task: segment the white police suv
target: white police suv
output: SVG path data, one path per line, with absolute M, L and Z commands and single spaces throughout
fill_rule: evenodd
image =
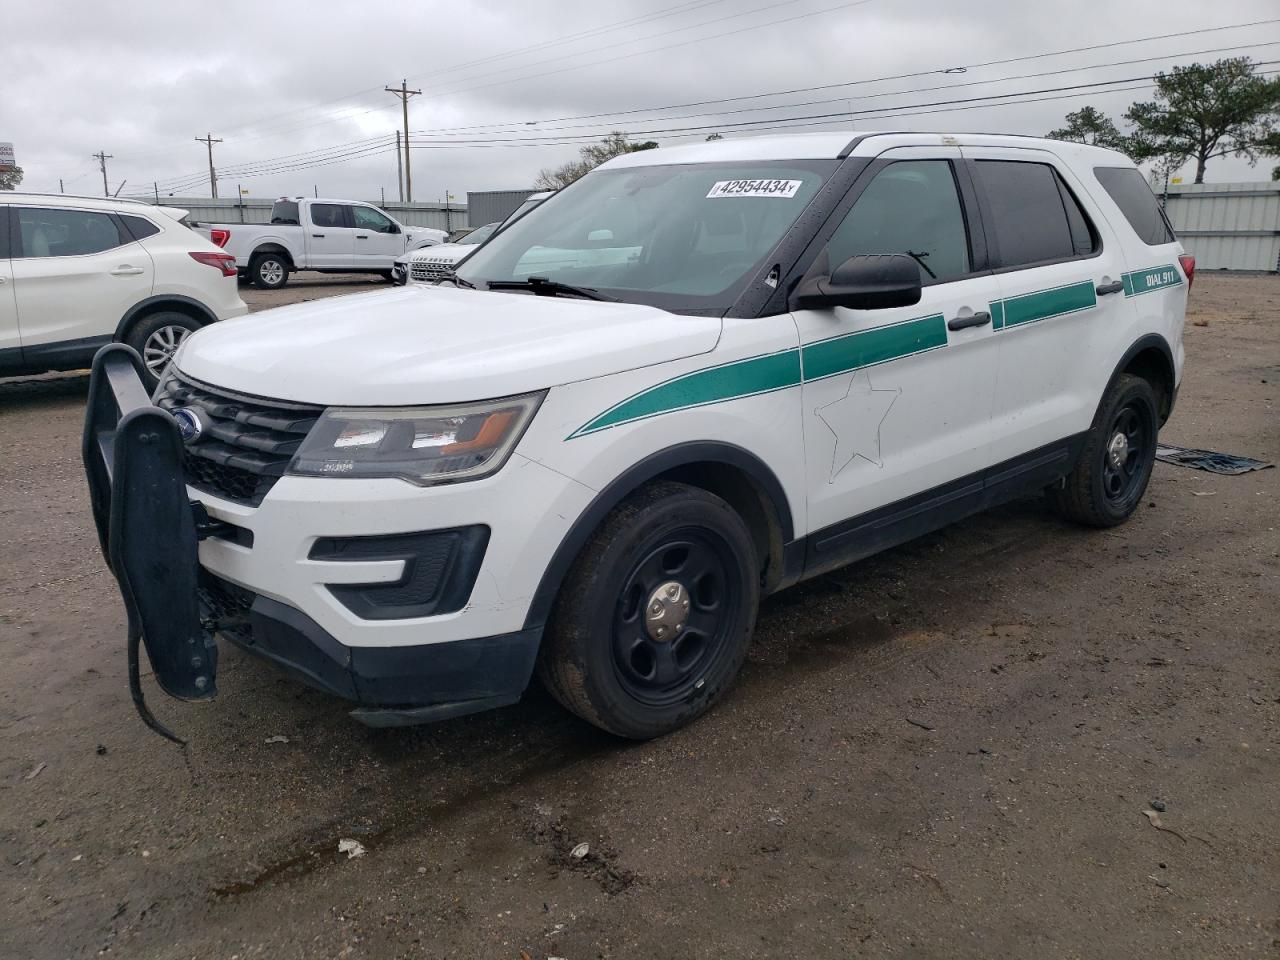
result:
M 557 699 L 590 722 L 628 738 L 654 737 L 690 721 L 724 693 L 744 660 L 760 597 L 1014 497 L 1044 491 L 1070 517 L 1095 527 L 1122 523 L 1141 501 L 1182 371 L 1181 327 L 1193 269 L 1139 172 L 1123 155 L 1089 146 L 1016 137 L 879 133 L 827 133 L 730 140 L 629 154 L 610 161 L 495 236 L 459 266 L 454 285 L 407 287 L 286 307 L 204 329 L 186 340 L 151 403 L 137 385 L 138 360 L 122 345 L 97 357 L 84 455 L 103 546 L 129 608 L 137 703 L 137 643 L 144 643 L 163 689 L 196 700 L 214 693 L 217 634 L 356 704 L 358 718 L 380 726 L 441 718 L 515 702 L 537 671 Z

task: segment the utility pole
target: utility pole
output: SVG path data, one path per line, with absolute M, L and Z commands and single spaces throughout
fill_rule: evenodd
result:
M 216 173 L 213 161 L 212 150 L 212 144 L 224 142 L 220 139 L 212 138 L 211 134 L 207 133 L 205 138 L 195 137 L 195 141 L 205 143 L 208 151 L 208 156 L 212 198 L 218 198 Z
M 110 196 L 107 181 L 106 160 L 113 158 L 113 155 L 107 155 L 102 150 L 92 156 L 99 161 L 103 179 L 104 196 Z
M 63 183 L 63 179 L 59 177 L 59 182 L 60 194 L 65 194 L 65 189 Z
M 421 95 L 421 90 L 408 90 L 407 85 L 407 80 L 402 79 L 401 88 L 384 87 L 385 91 L 393 94 L 402 99 L 404 135 L 404 152 L 405 202 L 412 202 L 411 170 L 409 148 L 408 98 L 414 95 Z
M 399 199 L 402 204 L 405 200 L 403 168 L 403 155 L 401 151 L 401 136 L 400 131 L 396 131 L 397 180 L 398 184 Z

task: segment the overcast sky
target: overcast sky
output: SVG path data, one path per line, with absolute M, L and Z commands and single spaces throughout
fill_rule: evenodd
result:
M 785 118 L 804 118 L 797 130 L 848 129 L 965 130 L 1041 134 L 1059 124 L 1064 114 L 1089 102 L 1116 117 L 1150 90 L 1107 89 L 1033 94 L 1039 101 L 958 110 L 942 101 L 1118 80 L 1122 89 L 1168 65 L 1240 55 L 1280 62 L 1280 22 L 1052 56 L 1069 48 L 1280 18 L 1276 0 L 1074 0 L 1069 4 L 1007 0 L 685 0 L 509 0 L 220 3 L 58 1 L 6 4 L 0 23 L 0 141 L 12 141 L 29 190 L 100 193 L 103 184 L 93 152 L 107 151 L 109 189 L 137 193 L 209 196 L 205 147 L 193 138 L 212 132 L 223 197 L 242 184 L 253 197 L 305 193 L 364 199 L 396 196 L 396 157 L 389 141 L 401 124 L 400 102 L 381 88 L 406 78 L 424 94 L 409 101 L 415 200 L 442 200 L 447 189 L 463 201 L 466 191 L 528 187 L 539 170 L 575 158 L 577 146 L 564 140 L 618 129 L 668 145 L 704 139 L 713 127 L 730 137 L 765 131 Z M 1252 169 L 1241 159 L 1211 161 L 1208 180 L 1267 180 L 1270 162 Z M 781 94 L 789 90 L 870 80 L 824 90 Z M 877 117 L 864 111 L 889 107 L 899 115 Z

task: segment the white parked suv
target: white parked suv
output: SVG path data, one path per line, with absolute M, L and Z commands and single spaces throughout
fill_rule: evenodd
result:
M 153 385 L 179 344 L 190 333 L 213 322 L 240 316 L 248 311 L 238 293 L 233 259 L 179 222 L 185 211 L 120 200 L 12 193 L 0 195 L 0 376 L 88 367 L 99 347 L 113 341 L 128 343 L 144 357 L 146 379 Z
M 690 721 L 725 692 L 745 658 L 761 597 L 1017 496 L 1044 493 L 1066 516 L 1095 527 L 1123 523 L 1141 502 L 1183 369 L 1182 322 L 1194 269 L 1137 169 L 1124 155 L 1090 146 L 1018 137 L 908 133 L 826 133 L 729 140 L 628 154 L 608 162 L 490 239 L 459 266 L 454 281 L 292 306 L 202 331 L 184 343 L 152 406 L 129 386 L 136 360 L 116 346 L 100 355 L 85 458 L 104 545 L 163 688 L 187 699 L 213 694 L 216 633 L 357 704 L 357 717 L 371 724 L 416 723 L 514 702 L 537 671 L 554 696 L 588 721 L 628 738 L 654 737 Z

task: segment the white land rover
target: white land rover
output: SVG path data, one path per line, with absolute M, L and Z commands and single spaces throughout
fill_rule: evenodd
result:
M 360 720 L 384 726 L 446 717 L 515 702 L 536 672 L 565 707 L 623 737 L 650 738 L 689 722 L 724 693 L 744 660 L 760 597 L 1021 494 L 1044 492 L 1071 518 L 1098 527 L 1124 522 L 1141 500 L 1182 372 L 1181 328 L 1193 269 L 1137 169 L 1121 154 L 1073 143 L 982 135 L 828 133 L 732 140 L 629 154 L 607 163 L 495 236 L 457 269 L 456 285 L 416 286 L 292 306 L 202 330 L 184 343 L 151 405 L 138 387 L 128 348 L 113 345 L 98 355 L 84 452 L 102 543 L 129 608 L 135 696 L 146 719 L 135 668 L 141 639 L 165 691 L 192 700 L 213 695 L 216 633 L 355 703 Z

